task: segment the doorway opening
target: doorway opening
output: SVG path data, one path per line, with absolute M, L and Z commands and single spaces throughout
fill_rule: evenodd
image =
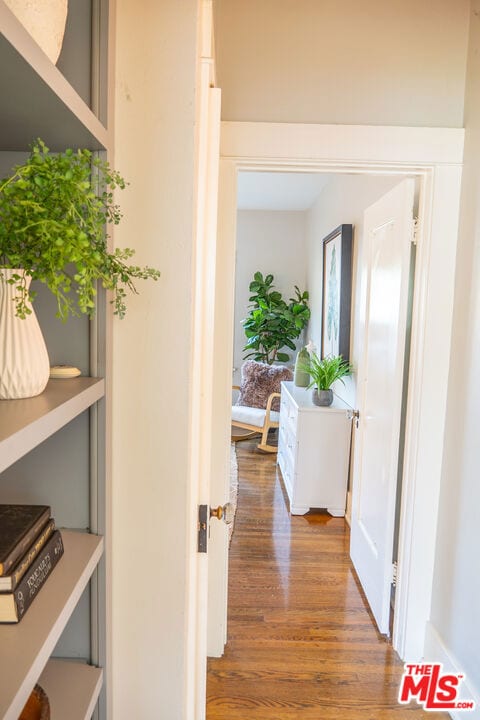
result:
M 212 403 L 210 504 L 219 504 L 227 500 L 232 375 L 233 299 L 232 277 L 234 273 L 238 175 L 240 171 L 324 172 L 418 177 L 420 186 L 420 219 L 415 276 L 416 292 L 413 308 L 409 398 L 406 415 L 403 492 L 399 549 L 403 569 L 397 581 L 394 645 L 402 658 L 417 662 L 422 656 L 430 606 L 445 416 L 446 391 L 449 363 L 456 243 L 452 241 L 457 235 L 464 131 L 433 128 L 390 128 L 222 122 L 221 138 L 217 253 L 213 259 L 217 267 L 215 288 L 206 285 L 204 312 L 208 313 L 213 294 L 215 301 L 215 326 L 212 346 L 215 379 Z M 209 545 L 209 598 L 216 598 L 216 612 L 208 611 L 209 655 L 221 655 L 226 638 L 226 604 L 227 550 L 223 535 L 217 535 Z
M 276 290 L 289 299 L 297 288 L 308 291 L 310 315 L 308 326 L 299 332 L 294 351 L 289 347 L 282 348 L 281 361 L 275 359 L 275 365 L 287 366 L 293 371 L 296 353 L 309 342 L 311 348 L 321 357 L 325 274 L 322 239 L 331 235 L 333 229 L 347 224 L 353 227 L 353 257 L 351 277 L 352 289 L 350 306 L 341 310 L 351 318 L 350 349 L 346 358 L 353 366 L 354 372 L 333 386 L 337 405 L 343 408 L 345 417 L 358 408 L 358 371 L 365 343 L 365 321 L 367 297 L 370 288 L 368 238 L 364 237 L 364 211 L 402 181 L 403 177 L 390 174 L 268 172 L 240 171 L 238 175 L 237 196 L 233 369 L 233 385 L 240 385 L 240 369 L 246 358 L 264 359 L 249 348 L 243 322 L 251 306 L 251 284 L 255 276 L 272 277 Z M 280 436 L 279 476 L 290 498 L 290 509 L 293 514 L 304 512 L 310 507 L 324 507 L 321 491 L 308 488 L 308 484 L 319 487 L 322 475 L 329 474 L 329 486 L 344 481 L 334 475 L 343 474 L 346 486 L 349 464 L 348 496 L 336 501 L 336 514 L 343 515 L 346 504 L 347 523 L 351 521 L 352 476 L 355 465 L 348 460 L 349 448 L 353 457 L 355 433 L 337 416 L 336 425 L 329 428 L 329 423 L 304 430 L 312 435 L 310 440 L 303 439 L 300 453 L 298 437 L 282 426 L 273 433 Z M 320 446 L 318 432 L 335 434 L 338 447 L 335 455 L 343 454 L 346 458 L 336 460 L 330 465 Z M 296 401 L 309 403 L 310 393 L 303 389 L 295 389 Z M 307 507 L 302 510 L 292 504 L 293 493 L 304 498 Z M 401 413 L 404 427 L 407 389 L 406 380 L 400 390 L 404 396 Z M 388 345 L 375 351 L 386 355 L 390 338 L 385 332 L 380 340 Z M 398 551 L 399 522 L 396 522 L 393 546 Z M 302 462 L 311 465 L 299 476 L 298 467 Z M 410 274 L 409 297 L 413 299 L 413 274 Z M 418 213 L 418 186 L 415 206 L 410 212 Z M 388 573 L 395 558 L 389 556 Z M 403 463 L 400 451 L 398 456 L 400 471 Z M 409 234 L 404 241 L 410 247 L 411 239 Z M 410 344 L 401 338 L 402 347 Z M 339 443 L 343 432 L 346 442 Z M 327 447 L 333 441 L 325 437 Z M 382 297 L 380 302 L 388 302 L 388 297 Z M 404 432 L 399 441 L 404 444 Z M 334 415 L 330 413 L 330 424 Z M 394 597 L 392 592 L 392 614 Z
M 455 243 L 451 243 L 457 232 L 463 134 L 456 131 L 431 129 L 383 128 L 363 127 L 302 126 L 248 123 L 222 123 L 219 211 L 219 242 L 217 246 L 216 297 L 223 299 L 215 307 L 215 374 L 211 501 L 215 504 L 226 500 L 225 481 L 229 459 L 226 428 L 231 409 L 230 393 L 233 361 L 224 341 L 233 335 L 233 290 L 231 280 L 234 269 L 238 176 L 241 171 L 323 173 L 377 176 L 417 177 L 420 184 L 420 215 L 423 220 L 420 230 L 415 274 L 416 290 L 413 310 L 410 391 L 406 415 L 404 476 L 406 481 L 403 491 L 399 548 L 403 568 L 397 585 L 395 622 L 393 642 L 401 657 L 413 661 L 421 659 L 430 603 L 431 579 L 435 546 L 436 513 L 441 473 L 441 453 L 445 420 L 445 392 L 448 364 L 449 332 L 438 335 L 434 327 L 445 327 L 452 310 L 453 279 L 450 271 L 455 257 Z M 216 631 L 217 643 L 210 643 L 209 655 L 221 655 L 226 637 L 226 623 L 219 613 L 208 626 Z M 212 560 L 209 556 L 209 567 L 226 569 L 227 549 Z M 219 591 L 210 594 L 218 599 L 222 594 L 222 572 L 208 574 Z M 226 594 L 225 603 L 217 601 L 217 608 L 226 610 Z M 421 543 L 422 553 L 415 552 Z M 439 340 L 444 351 L 439 352 Z

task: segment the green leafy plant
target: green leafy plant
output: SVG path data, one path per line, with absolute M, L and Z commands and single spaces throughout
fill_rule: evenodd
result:
M 249 289 L 252 294 L 249 299 L 250 303 L 250 310 L 247 316 L 242 322 L 247 340 L 244 350 L 244 359 L 250 358 L 270 364 L 277 360 L 281 362 L 287 362 L 290 358 L 290 354 L 280 351 L 286 347 L 294 351 L 296 347 L 294 342 L 299 336 L 307 324 L 310 317 L 310 310 L 308 306 L 309 295 L 307 291 L 302 293 L 295 285 L 295 297 L 289 299 L 288 303 L 283 299 L 281 293 L 275 290 L 273 285 L 274 277 L 270 273 L 264 277 L 261 272 L 255 272 L 253 281 L 249 284 Z
M 108 163 L 96 157 L 87 149 L 71 150 L 52 155 L 41 139 L 34 143 L 28 160 L 22 165 L 17 165 L 11 176 L 0 182 L 0 267 L 20 270 L 7 281 L 15 286 L 15 301 L 16 315 L 23 319 L 30 313 L 29 302 L 33 301 L 35 293 L 27 289 L 26 276 L 44 283 L 57 299 L 57 316 L 65 320 L 69 315 L 94 314 L 97 282 L 113 292 L 114 313 L 122 319 L 125 314 L 126 289 L 136 293 L 134 279 L 158 279 L 160 273 L 156 269 L 128 264 L 134 253 L 131 248 L 108 250 L 105 224 L 118 224 L 121 218 L 119 207 L 114 203 L 113 192 L 115 188 L 125 188 L 125 181 Z
M 344 384 L 343 378 L 353 372 L 353 368 L 348 362 L 343 360 L 342 356 L 328 356 L 321 360 L 315 353 L 311 353 L 309 361 L 300 364 L 300 369 L 304 372 L 310 373 L 311 381 L 308 387 L 310 388 L 314 386 L 319 390 L 328 390 L 336 380 L 340 380 Z

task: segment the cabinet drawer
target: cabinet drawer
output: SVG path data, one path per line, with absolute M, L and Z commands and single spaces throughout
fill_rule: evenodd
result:
M 294 436 L 295 436 L 297 432 L 297 428 L 298 414 L 297 408 L 288 408 L 281 416 L 280 420 L 281 426 L 283 426 L 287 432 Z
M 287 409 L 287 423 L 294 433 L 296 432 L 297 423 L 298 415 L 298 409 L 294 404 L 290 404 Z
M 288 425 L 281 425 L 279 432 L 279 451 L 281 450 L 285 459 L 291 466 L 294 470 L 296 458 L 296 448 L 297 444 L 295 436 L 291 429 Z
M 289 437 L 285 446 L 285 456 L 288 462 L 292 469 L 292 474 L 295 468 L 296 454 L 296 444 L 295 440 Z
M 289 396 L 284 391 L 281 396 L 281 412 L 285 419 L 288 423 L 295 426 L 296 424 L 298 412 L 298 408 Z
M 292 468 L 283 450 L 279 450 L 278 455 L 278 463 L 284 483 L 287 494 L 291 503 L 293 494 L 293 484 L 292 480 L 293 476 Z

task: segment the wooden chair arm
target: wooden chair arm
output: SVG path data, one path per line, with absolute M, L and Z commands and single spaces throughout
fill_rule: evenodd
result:
M 271 393 L 268 399 L 266 407 L 266 421 L 268 422 L 270 417 L 271 407 L 274 399 L 276 398 L 280 398 L 281 394 L 277 392 L 273 392 L 275 393 Z

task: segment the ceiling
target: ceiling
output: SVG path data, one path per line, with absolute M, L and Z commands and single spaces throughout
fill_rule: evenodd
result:
M 237 209 L 303 211 L 307 210 L 312 206 L 331 176 L 319 173 L 271 172 L 239 172 L 238 184 Z

